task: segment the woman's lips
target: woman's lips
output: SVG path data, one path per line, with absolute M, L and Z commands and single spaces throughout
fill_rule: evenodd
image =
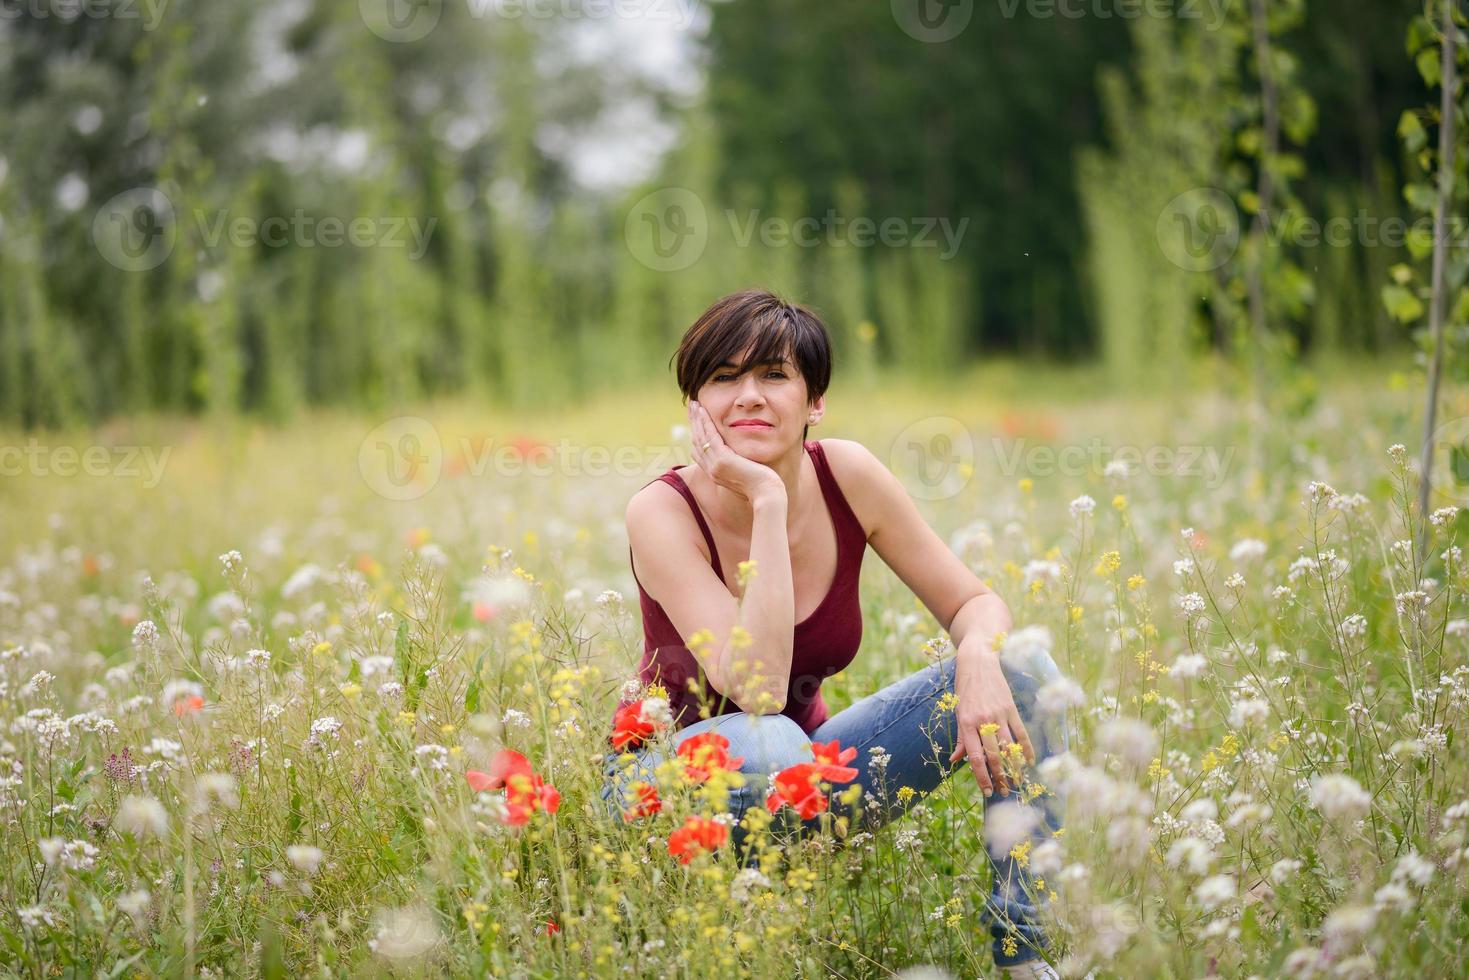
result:
M 731 424 L 732 428 L 768 429 L 773 427 L 767 423 L 753 422 L 736 422 Z

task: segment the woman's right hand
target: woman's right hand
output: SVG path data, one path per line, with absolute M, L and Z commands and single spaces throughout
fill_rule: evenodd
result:
M 693 460 L 717 484 L 740 494 L 753 503 L 760 497 L 775 494 L 785 497 L 786 493 L 784 482 L 769 466 L 741 455 L 727 445 L 706 409 L 694 399 L 688 403 Z M 707 441 L 709 449 L 702 448 Z

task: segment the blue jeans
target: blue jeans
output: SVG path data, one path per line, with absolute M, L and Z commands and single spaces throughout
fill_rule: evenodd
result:
M 837 740 L 841 748 L 856 747 L 857 782 L 864 786 L 860 818 L 868 830 L 889 823 L 955 773 L 972 772 L 964 756 L 951 765 L 947 758 L 959 745 L 955 710 L 939 708 L 939 699 L 955 690 L 956 657 L 949 656 L 860 700 L 826 720 L 809 737 L 790 717 L 736 712 L 701 720 L 672 734 L 674 746 L 700 732 L 717 731 L 730 739 L 729 755 L 745 757 L 741 767 L 747 785 L 730 793 L 730 811 L 737 820 L 731 834 L 734 850 L 743 856 L 748 831 L 737 823 L 747 809 L 764 806 L 771 773 L 813 758 L 809 743 Z M 1003 966 L 1034 959 L 1049 947 L 1038 918 L 1038 897 L 1029 868 L 1029 853 L 1063 826 L 1064 797 L 1048 787 L 1037 797 L 1011 786 L 1009 796 L 992 795 L 984 801 L 992 884 L 984 916 L 992 936 L 996 964 Z M 1045 711 L 1037 703 L 1037 690 L 1060 674 L 1052 657 L 1034 650 L 1028 663 L 1001 662 L 1019 715 L 1034 748 L 1037 763 L 1067 750 L 1065 708 Z M 640 779 L 650 780 L 665 755 L 650 745 L 634 753 L 635 762 L 609 752 L 602 796 L 615 820 L 637 799 L 627 784 Z M 780 809 L 795 835 L 821 827 L 821 816 L 803 822 L 788 808 Z M 833 816 L 854 814 L 835 797 L 845 787 L 837 786 L 830 805 Z M 911 795 L 897 792 L 906 785 L 916 791 Z

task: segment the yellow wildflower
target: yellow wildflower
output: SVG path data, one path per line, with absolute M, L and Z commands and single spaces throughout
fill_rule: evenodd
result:
M 753 559 L 738 562 L 737 571 L 737 577 L 739 585 L 742 590 L 746 588 L 750 580 L 755 577 L 757 569 L 757 562 Z

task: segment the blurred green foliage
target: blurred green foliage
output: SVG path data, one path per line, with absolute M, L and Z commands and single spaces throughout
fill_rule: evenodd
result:
M 752 0 L 646 9 L 700 15 L 671 33 L 691 48 L 702 85 L 644 70 L 644 51 L 596 55 L 605 40 L 646 29 L 584 16 L 514 17 L 488 3 L 384 1 L 400 14 L 432 13 L 431 31 L 394 36 L 357 4 L 306 0 L 90 5 L 82 16 L 60 1 L 36 0 L 0 22 L 0 423 L 52 427 L 149 409 L 288 417 L 302 404 L 383 405 L 464 390 L 523 408 L 632 384 L 667 383 L 667 359 L 683 330 L 715 296 L 755 283 L 817 306 L 833 329 L 840 368 L 866 378 L 880 366 L 932 376 L 997 350 L 1060 358 L 1104 357 L 1117 384 L 1176 376 L 1166 368 L 1210 346 L 1235 351 L 1239 269 L 1211 278 L 1169 263 L 1155 227 L 1168 201 L 1194 189 L 1220 187 L 1247 222 L 1258 167 L 1258 79 L 1239 31 L 1249 3 L 1192 3 L 1175 17 L 1064 16 L 1047 3 L 976 3 L 955 37 L 922 40 L 892 4 L 834 5 Z M 1418 5 L 1408 2 L 1268 0 L 1277 55 L 1295 80 L 1284 103 L 1294 207 L 1318 219 L 1344 211 L 1399 215 L 1401 174 L 1391 121 L 1424 99 L 1424 85 L 1399 42 Z M 1382 348 L 1404 338 L 1375 296 L 1394 252 L 1355 240 L 1343 248 L 1280 246 L 1265 273 L 1270 325 L 1287 350 Z M 638 138 L 660 122 L 678 135 L 658 167 L 607 191 L 578 180 L 565 147 L 572 133 Z M 854 245 L 851 233 L 802 248 L 764 230 L 830 222 L 897 222 L 905 241 Z M 638 239 L 647 227 L 681 242 L 674 219 L 695 221 L 704 234 L 688 261 L 664 268 Z M 329 238 L 356 221 L 368 244 L 336 247 Z M 670 188 L 692 195 L 691 209 L 665 200 Z

